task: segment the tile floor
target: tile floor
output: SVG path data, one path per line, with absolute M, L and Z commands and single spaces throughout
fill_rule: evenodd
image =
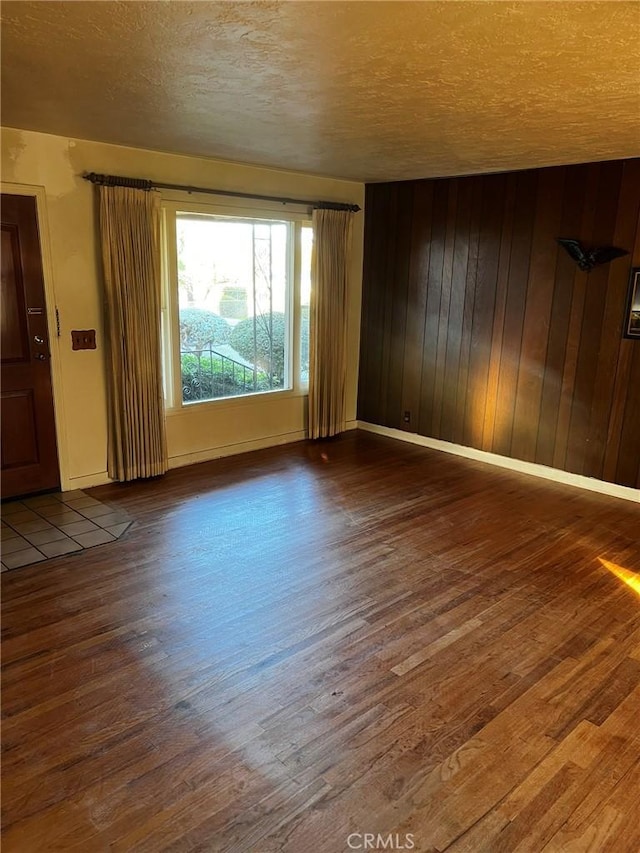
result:
M 44 495 L 1 504 L 1 571 L 18 568 L 114 541 L 122 536 L 134 521 L 127 514 L 95 499 L 80 490 Z

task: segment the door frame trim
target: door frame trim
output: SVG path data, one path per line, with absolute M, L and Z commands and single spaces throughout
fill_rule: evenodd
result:
M 36 202 L 36 211 L 42 264 L 50 354 L 50 371 L 53 397 L 54 419 L 57 445 L 58 465 L 62 492 L 70 488 L 68 473 L 68 449 L 66 440 L 63 386 L 61 363 L 61 351 L 55 314 L 57 305 L 54 284 L 54 277 L 45 186 L 2 181 L 0 185 L 0 193 L 33 197 Z

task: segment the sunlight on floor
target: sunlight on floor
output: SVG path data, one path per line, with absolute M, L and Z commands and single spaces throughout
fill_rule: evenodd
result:
M 603 566 L 626 584 L 638 594 L 640 595 L 640 574 L 633 572 L 618 565 L 602 558 L 598 558 Z

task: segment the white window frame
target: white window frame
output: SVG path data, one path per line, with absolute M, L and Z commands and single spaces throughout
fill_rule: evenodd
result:
M 162 204 L 162 350 L 165 411 L 169 415 L 196 411 L 200 412 L 209 407 L 220 408 L 250 405 L 258 400 L 308 396 L 308 382 L 302 380 L 300 368 L 301 297 L 301 236 L 303 227 L 312 227 L 308 211 L 283 210 L 282 206 L 269 203 L 249 202 L 239 199 L 193 200 L 193 196 L 180 192 L 163 194 Z M 288 223 L 290 228 L 291 252 L 289 260 L 287 305 L 289 322 L 285 343 L 288 349 L 287 387 L 201 401 L 183 402 L 182 395 L 180 361 L 178 272 L 176 228 L 176 216 L 180 213 L 192 213 L 249 220 L 278 221 Z

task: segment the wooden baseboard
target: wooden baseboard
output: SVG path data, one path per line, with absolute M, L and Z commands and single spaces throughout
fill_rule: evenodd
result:
M 362 421 L 357 421 L 357 428 L 406 442 L 456 455 L 504 468 L 587 490 L 640 503 L 640 490 L 611 483 L 588 477 L 567 472 L 539 464 L 523 461 L 452 443 Z
M 108 475 L 107 471 L 103 471 L 88 475 L 84 475 L 79 477 L 62 478 L 61 491 L 64 492 L 95 487 L 111 483 L 112 481 Z

